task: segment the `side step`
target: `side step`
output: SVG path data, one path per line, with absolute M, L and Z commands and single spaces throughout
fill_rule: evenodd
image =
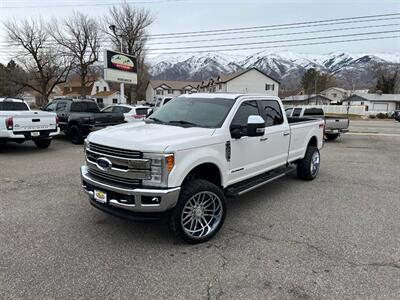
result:
M 296 168 L 292 166 L 287 167 L 285 166 L 254 177 L 230 186 L 225 189 L 225 195 L 228 197 L 236 197 L 264 185 L 268 183 L 284 176 L 296 170 Z

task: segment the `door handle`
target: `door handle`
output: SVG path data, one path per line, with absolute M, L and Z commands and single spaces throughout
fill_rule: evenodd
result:
M 287 136 L 291 133 L 286 132 L 282 134 L 284 135 L 282 136 Z
M 268 140 L 268 137 L 264 137 L 259 139 L 261 140 L 259 141 L 264 141 Z

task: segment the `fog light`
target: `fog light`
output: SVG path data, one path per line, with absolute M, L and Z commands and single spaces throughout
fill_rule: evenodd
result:
M 143 206 L 144 205 L 159 205 L 161 202 L 161 197 L 159 196 L 142 196 L 141 201 Z

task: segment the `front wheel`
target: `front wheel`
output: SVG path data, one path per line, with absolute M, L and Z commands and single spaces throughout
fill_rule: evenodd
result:
M 219 231 L 223 224 L 226 214 L 225 198 L 223 192 L 215 185 L 205 180 L 199 179 L 187 181 L 182 188 L 178 202 L 171 215 L 170 220 L 170 228 L 176 236 L 187 242 L 192 244 L 205 242 L 210 239 Z
M 35 139 L 34 142 L 37 147 L 41 149 L 44 149 L 49 147 L 51 143 L 51 139 Z
M 317 147 L 313 146 L 308 146 L 304 158 L 298 162 L 297 167 L 297 176 L 302 179 L 305 180 L 312 180 L 316 178 L 318 174 L 320 165 L 320 153 Z
M 339 135 L 337 134 L 326 134 L 327 139 L 329 140 L 333 140 L 337 139 Z

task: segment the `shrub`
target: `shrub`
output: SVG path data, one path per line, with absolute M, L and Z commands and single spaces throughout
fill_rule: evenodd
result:
M 379 113 L 375 116 L 379 119 L 387 119 L 388 117 L 387 113 Z
M 377 117 L 374 115 L 369 115 L 369 118 L 374 119 Z

